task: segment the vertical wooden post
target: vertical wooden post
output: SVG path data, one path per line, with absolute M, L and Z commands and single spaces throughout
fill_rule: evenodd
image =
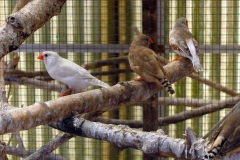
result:
M 151 44 L 150 48 L 154 50 L 155 51 L 157 51 L 157 25 L 157 1 L 153 0 L 143 0 L 142 3 L 142 7 L 143 19 L 142 23 L 143 29 L 143 34 L 149 35 L 155 43 Z M 158 128 L 158 122 L 157 124 L 158 116 L 158 106 L 157 102 L 158 94 L 153 95 L 151 98 L 143 103 L 143 130 L 146 131 L 156 131 Z M 145 160 L 157 160 L 157 157 L 152 156 L 145 154 L 144 153 L 143 158 Z

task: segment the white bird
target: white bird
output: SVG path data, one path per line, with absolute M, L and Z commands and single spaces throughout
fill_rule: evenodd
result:
M 100 86 L 106 88 L 110 87 L 109 85 L 99 80 L 95 77 L 91 75 L 88 71 L 75 63 L 59 56 L 56 52 L 50 51 L 45 51 L 39 55 L 37 59 L 43 60 L 44 63 L 47 71 L 51 77 L 52 78 L 57 80 L 67 85 L 68 85 L 69 89 L 62 94 L 61 96 L 67 95 L 73 88 L 75 92 L 81 92 L 86 91 L 87 87 L 90 86 Z

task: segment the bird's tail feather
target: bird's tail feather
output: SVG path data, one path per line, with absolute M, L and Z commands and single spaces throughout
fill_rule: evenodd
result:
M 217 146 L 211 149 L 202 159 L 203 160 L 213 160 L 216 156 L 216 154 L 217 156 L 220 151 L 221 147 L 220 145 L 218 146 Z
M 91 82 L 93 86 L 100 86 L 106 88 L 111 87 L 109 85 L 96 78 L 92 79 L 88 81 Z
M 170 94 L 174 94 L 175 92 L 171 86 L 171 85 L 167 78 L 161 78 L 160 81 L 163 86 L 168 93 Z
M 199 58 L 192 60 L 194 70 L 197 72 L 203 71 L 202 65 L 201 64 Z

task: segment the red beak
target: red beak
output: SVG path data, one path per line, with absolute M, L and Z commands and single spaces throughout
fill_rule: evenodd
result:
M 151 39 L 149 40 L 150 44 L 154 43 L 155 42 Z
M 40 54 L 37 58 L 37 59 L 44 60 L 44 58 L 42 53 L 40 53 Z

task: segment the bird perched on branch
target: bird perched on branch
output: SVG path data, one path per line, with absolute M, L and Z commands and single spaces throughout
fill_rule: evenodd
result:
M 136 34 L 135 38 L 131 44 L 128 57 L 131 69 L 141 77 L 140 79 L 134 79 L 137 80 L 143 80 L 147 82 L 154 82 L 164 87 L 167 92 L 171 94 L 175 93 L 175 92 L 171 86 L 171 85 L 166 76 L 166 74 L 160 62 L 160 60 L 158 56 L 154 51 L 149 48 L 150 43 L 153 43 L 153 40 L 148 36 L 140 33 L 140 31 L 134 25 L 133 29 L 135 30 Z
M 68 85 L 69 89 L 61 95 L 59 96 L 64 96 L 68 94 L 73 88 L 75 92 L 79 92 L 86 91 L 87 86 L 100 86 L 106 88 L 110 87 L 109 85 L 99 80 L 95 77 L 91 75 L 88 71 L 75 63 L 59 56 L 56 52 L 50 51 L 45 51 L 39 55 L 37 59 L 43 60 L 44 63 L 47 70 L 47 71 L 52 78 L 57 80 L 67 85 Z
M 211 142 L 212 142 L 212 146 L 210 150 L 202 159 L 203 160 L 212 160 L 218 155 L 223 155 L 227 153 L 234 152 L 234 150 L 240 147 L 240 123 L 239 119 L 240 115 L 240 102 L 238 102 L 235 106 L 230 112 L 231 112 L 227 117 L 222 123 L 218 129 L 213 136 Z
M 178 19 L 177 19 L 173 28 L 170 32 L 169 37 L 169 43 L 172 49 L 178 54 L 183 57 L 189 58 L 192 62 L 194 70 L 197 72 L 201 71 L 204 69 L 202 67 L 198 56 L 199 52 L 198 43 L 193 37 L 192 33 L 189 31 L 188 26 L 188 20 L 185 18 L 180 18 Z M 177 60 L 178 57 L 174 59 Z

